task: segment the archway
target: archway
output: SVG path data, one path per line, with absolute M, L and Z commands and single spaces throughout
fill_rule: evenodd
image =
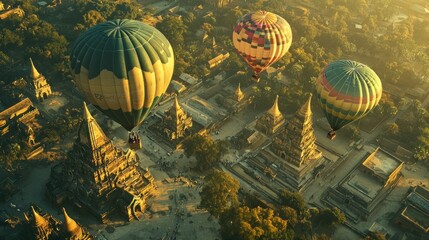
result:
M 49 95 L 45 92 L 43 92 L 42 95 L 42 99 L 46 99 L 48 96 Z

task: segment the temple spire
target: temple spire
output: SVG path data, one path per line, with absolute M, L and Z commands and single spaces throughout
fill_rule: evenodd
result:
M 84 106 L 84 110 L 83 108 L 84 112 L 84 120 L 88 121 L 92 119 L 93 119 L 93 118 L 88 109 L 85 101 L 83 102 Z
M 299 112 L 299 114 L 303 116 L 307 116 L 311 114 L 312 114 L 311 107 L 311 102 L 312 94 L 310 93 L 307 100 L 301 108 Z
M 66 211 L 64 207 L 63 209 L 63 213 L 65 221 L 64 220 L 64 225 L 65 229 L 71 236 L 75 236 L 80 237 L 82 234 L 82 228 L 77 224 L 75 220 L 70 217 L 69 216 Z
M 83 111 L 84 113 L 84 121 L 83 121 L 79 131 L 79 139 L 81 143 L 86 144 L 90 146 L 92 150 L 94 150 L 107 143 L 111 141 L 110 140 L 105 134 L 94 118 L 92 116 L 85 102 L 84 103 Z
M 43 227 L 47 225 L 48 225 L 48 224 L 47 220 L 38 213 L 35 210 L 33 206 L 31 206 L 32 211 L 34 219 L 34 223 L 36 227 Z
M 239 82 L 236 90 L 235 93 L 235 95 L 237 100 L 240 101 L 244 96 L 243 92 L 241 90 L 241 86 Z
M 276 95 L 276 98 L 273 105 L 268 111 L 268 113 L 270 113 L 273 117 L 277 117 L 277 116 L 281 115 L 281 111 L 280 113 L 278 106 L 278 101 L 279 97 L 280 96 Z
M 29 58 L 31 67 L 31 77 L 34 79 L 38 79 L 36 78 L 40 77 L 40 73 L 38 71 L 35 67 L 31 58 Z

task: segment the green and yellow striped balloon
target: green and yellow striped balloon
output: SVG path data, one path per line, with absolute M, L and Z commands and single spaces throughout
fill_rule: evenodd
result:
M 101 23 L 89 29 L 78 37 L 71 52 L 71 67 L 74 79 L 78 88 L 91 103 L 112 119 L 120 124 L 129 131 L 143 122 L 153 106 L 157 103 L 166 90 L 172 77 L 174 66 L 174 54 L 170 44 L 163 34 L 153 27 L 139 21 L 118 19 Z
M 378 103 L 382 95 L 382 85 L 380 80 L 376 73 L 369 67 L 359 62 L 348 60 L 339 60 L 330 63 L 320 74 L 317 80 L 316 87 L 318 101 L 331 127 L 334 131 L 339 129 L 350 123 L 363 117 L 373 109 Z

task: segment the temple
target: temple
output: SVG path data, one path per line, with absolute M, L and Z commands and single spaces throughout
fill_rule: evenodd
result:
M 271 145 L 271 150 L 275 155 L 283 160 L 278 163 L 281 167 L 290 177 L 286 181 L 297 191 L 301 190 L 308 181 L 312 178 L 311 173 L 319 163 L 322 156 L 321 152 L 317 149 L 315 136 L 312 125 L 311 94 L 310 94 L 307 100 L 304 104 L 286 126 L 283 127 L 278 135 L 274 139 Z
M 59 239 L 66 240 L 89 240 L 94 239 L 92 235 L 73 219 L 69 216 L 64 208 L 63 209 L 64 222 L 62 222 L 48 213 L 41 213 L 40 208 L 32 206 L 29 212 L 23 212 L 23 218 L 15 217 L 9 221 L 9 225 L 13 230 L 9 231 L 9 234 L 3 239 L 23 239 L 46 240 L 55 240 Z
M 291 191 L 303 191 L 314 178 L 314 171 L 322 161 L 322 153 L 317 149 L 316 140 L 312 125 L 311 94 L 303 106 L 298 111 L 292 119 L 285 125 L 283 125 L 273 139 L 260 150 L 258 154 L 248 159 L 247 163 L 240 165 L 246 173 L 255 178 L 266 183 L 274 192 L 278 192 L 286 188 Z M 278 114 L 276 103 L 269 112 Z
M 367 153 L 361 160 L 361 164 L 342 179 L 340 183 L 332 188 L 328 188 L 325 198 L 330 205 L 335 206 L 344 211 L 348 219 L 352 221 L 357 222 L 363 219 L 368 219 L 379 205 L 399 182 L 401 175 L 401 170 L 403 166 L 403 162 L 379 147 L 374 150 Z
M 51 168 L 51 177 L 47 185 L 48 195 L 55 203 L 62 205 L 64 201 L 68 200 L 80 208 L 84 208 L 96 216 L 104 223 L 108 222 L 112 215 L 118 213 L 125 217 L 129 221 L 136 219 L 143 213 L 146 207 L 146 200 L 151 194 L 154 188 L 154 180 L 148 170 L 143 170 L 139 165 L 139 159 L 135 152 L 131 150 L 125 151 L 115 147 L 111 141 L 105 134 L 90 113 L 85 103 L 84 106 L 84 119 L 80 127 L 77 139 L 71 151 L 69 152 L 65 161 Z
M 187 136 L 193 124 L 192 117 L 187 115 L 186 113 L 180 105 L 176 96 L 173 105 L 164 115 L 162 122 L 163 128 L 164 133 L 166 134 L 168 139 L 175 140 Z
M 34 88 L 35 97 L 39 100 L 41 100 L 45 99 L 52 94 L 51 88 L 49 84 L 47 82 L 45 77 L 41 74 L 38 71 L 35 67 L 31 58 L 30 59 L 30 71 L 29 80 L 31 84 Z
M 263 133 L 267 135 L 272 135 L 277 132 L 280 128 L 285 122 L 284 116 L 282 114 L 279 110 L 278 106 L 278 102 L 279 96 L 277 95 L 272 107 L 259 118 L 256 123 L 256 129 Z

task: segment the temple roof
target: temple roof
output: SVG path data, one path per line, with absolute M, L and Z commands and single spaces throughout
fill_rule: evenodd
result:
M 65 219 L 64 224 L 63 222 L 66 231 L 72 236 L 76 236 L 78 237 L 82 235 L 82 231 L 81 227 L 77 224 L 75 220 L 68 216 L 67 212 L 66 211 L 64 207 L 63 209 L 63 214 Z
M 277 116 L 281 115 L 281 111 L 280 113 L 278 106 L 278 102 L 279 96 L 277 95 L 273 105 L 267 112 L 268 113 L 272 115 L 273 117 L 277 117 Z
M 304 116 L 308 115 L 312 113 L 311 108 L 311 102 L 312 94 L 310 93 L 307 100 L 301 108 L 300 107 L 299 114 L 303 116 Z
M 179 114 L 184 114 L 184 111 L 180 105 L 176 95 L 174 100 L 174 104 L 173 105 L 170 109 L 170 114 L 172 114 L 174 116 L 176 121 L 179 121 Z
M 31 58 L 29 59 L 30 61 L 31 69 L 30 76 L 34 79 L 35 79 L 39 78 L 41 74 L 38 71 L 35 67 Z
M 84 108 L 83 106 L 84 116 L 84 121 L 83 121 L 79 130 L 79 140 L 82 144 L 86 144 L 91 147 L 92 150 L 96 149 L 105 144 L 109 142 L 110 142 L 110 140 L 105 134 L 94 118 L 92 116 L 87 107 L 86 103 L 84 101 Z
M 46 227 L 48 225 L 48 221 L 42 216 L 40 214 L 36 212 L 33 206 L 31 206 L 32 211 L 34 219 L 34 225 L 37 227 Z

